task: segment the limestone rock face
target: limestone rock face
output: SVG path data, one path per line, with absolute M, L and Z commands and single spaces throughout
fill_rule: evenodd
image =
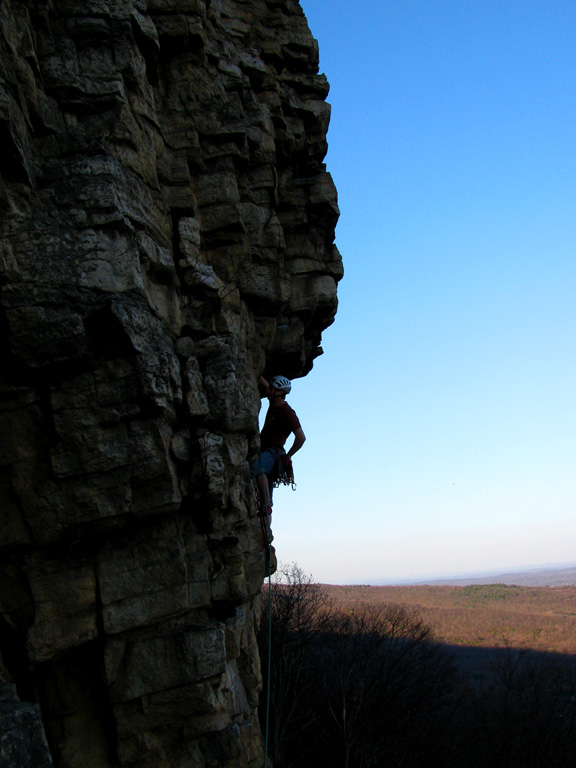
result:
M 322 330 L 333 321 L 342 262 L 333 241 L 338 212 L 335 188 L 323 164 L 329 115 L 327 79 L 318 74 L 318 48 L 297 0 L 3 0 L 0 6 L 0 650 L 5 679 L 0 716 L 37 735 L 31 765 L 50 764 L 41 731 L 44 726 L 53 764 L 59 768 L 261 766 L 264 754 L 256 713 L 261 678 L 255 637 L 256 605 L 266 567 L 247 463 L 254 458 L 258 442 L 258 375 L 279 372 L 292 377 L 306 375 L 318 353 Z M 15 738 L 0 754 L 19 747 Z

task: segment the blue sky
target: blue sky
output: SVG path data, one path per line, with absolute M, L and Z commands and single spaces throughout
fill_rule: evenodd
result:
M 301 0 L 312 32 L 319 42 L 321 67 L 331 85 L 332 116 L 326 162 L 338 188 L 341 213 L 336 240 L 346 266 L 336 323 L 324 333 L 324 351 L 308 377 L 295 381 L 290 399 L 309 439 L 294 460 L 298 491 L 277 490 L 273 526 L 278 558 L 296 562 L 319 581 L 337 583 L 397 581 L 474 571 L 576 561 L 575 393 L 576 389 L 576 3 L 557 0 L 398 0 L 392 1 Z

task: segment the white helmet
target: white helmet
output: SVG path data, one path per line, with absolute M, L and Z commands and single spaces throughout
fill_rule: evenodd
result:
M 271 386 L 282 391 L 287 395 L 291 390 L 291 383 L 289 379 L 283 376 L 274 376 L 269 382 Z

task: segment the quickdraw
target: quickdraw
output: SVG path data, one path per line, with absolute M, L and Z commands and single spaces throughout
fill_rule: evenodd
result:
M 281 452 L 276 461 L 275 469 L 271 479 L 274 489 L 282 485 L 289 485 L 295 492 L 296 486 L 294 475 L 293 465 L 289 456 L 283 451 Z

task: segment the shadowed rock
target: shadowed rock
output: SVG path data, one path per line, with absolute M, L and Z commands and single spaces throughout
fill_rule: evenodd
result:
M 289 0 L 7 0 L 0 5 L 0 418 L 0 647 L 8 688 L 2 703 L 2 759 L 12 765 L 49 765 L 41 727 L 45 729 L 54 765 L 62 768 L 260 766 L 264 757 L 256 712 L 260 681 L 255 605 L 265 572 L 263 548 L 247 466 L 257 452 L 259 399 L 256 384 L 259 373 L 307 374 L 320 351 L 321 332 L 333 321 L 342 266 L 333 238 L 338 212 L 335 187 L 323 164 L 330 111 L 326 78 L 318 73 L 318 51 L 298 2 Z

